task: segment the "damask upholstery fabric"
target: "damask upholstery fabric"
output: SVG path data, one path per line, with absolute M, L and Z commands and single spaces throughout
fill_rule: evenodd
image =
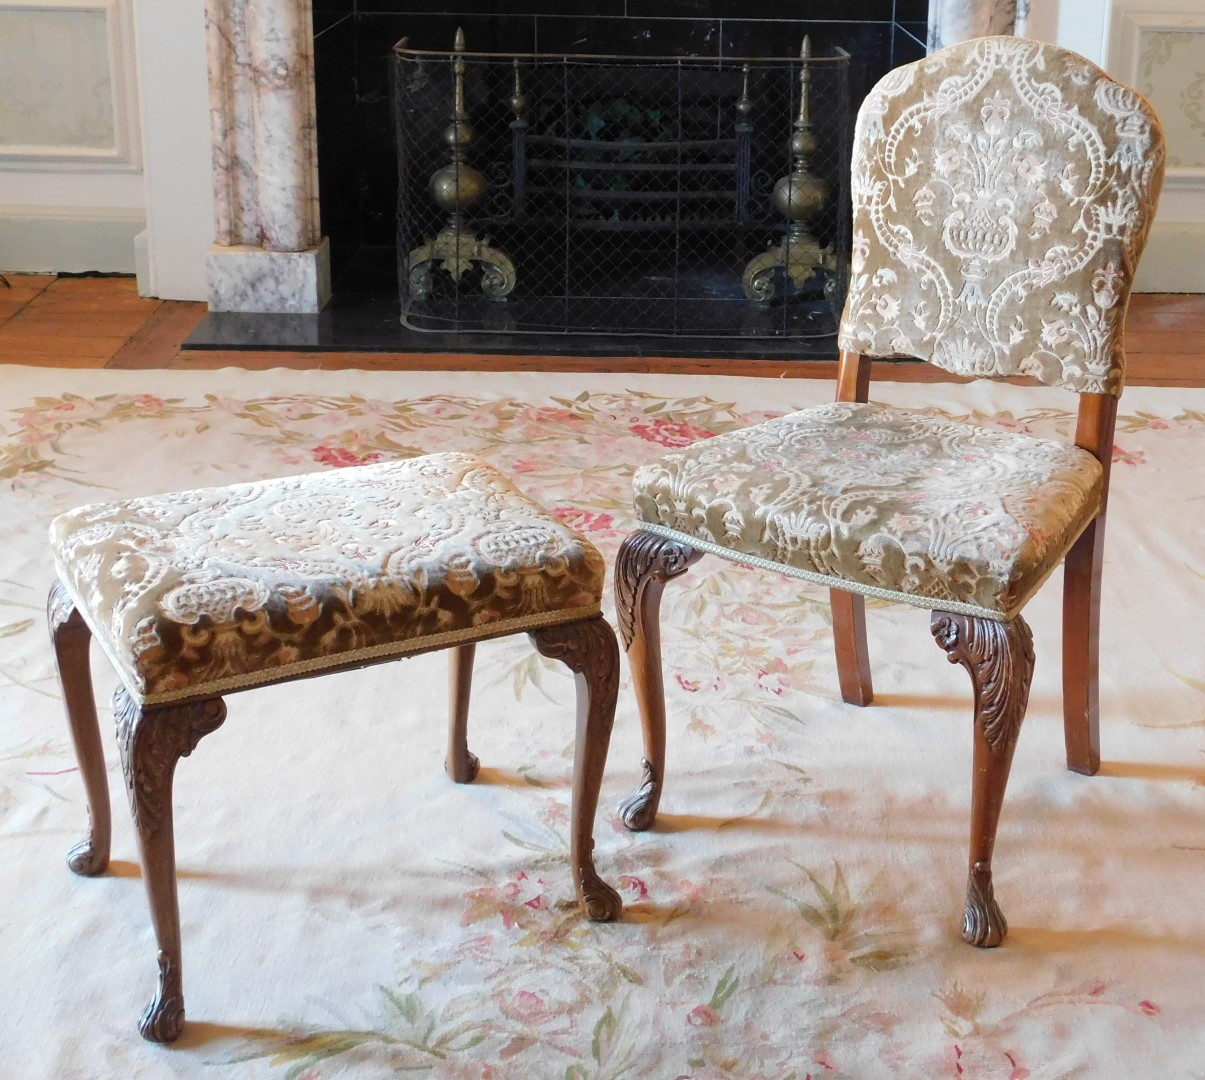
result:
M 57 572 L 133 696 L 149 704 L 240 688 L 364 659 L 381 658 L 482 636 L 589 617 L 599 613 L 605 566 L 598 549 L 529 499 L 489 465 L 467 454 L 445 453 L 287 478 L 84 506 L 56 517 L 50 531 Z
M 805 409 L 747 429 L 703 441 L 636 470 L 634 508 L 645 527 L 735 559 L 754 562 L 823 583 L 932 608 L 960 611 L 1006 621 L 1016 615 L 1098 510 L 1103 470 L 1093 455 L 1072 445 L 872 404 L 838 403 Z
M 1122 328 L 1133 275 L 1153 218 L 1162 184 L 1166 148 L 1154 109 L 1138 94 L 1078 55 L 1053 45 L 1009 37 L 988 37 L 965 42 L 890 72 L 871 92 L 858 113 L 852 165 L 852 276 L 839 334 L 841 348 L 875 356 L 917 356 L 958 374 L 978 376 L 1028 375 L 1075 391 L 1120 394 L 1124 378 Z

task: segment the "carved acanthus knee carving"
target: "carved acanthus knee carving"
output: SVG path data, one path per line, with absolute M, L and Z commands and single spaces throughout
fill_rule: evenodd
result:
M 170 824 L 171 785 L 176 764 L 181 757 L 189 756 L 203 737 L 220 727 L 226 717 L 226 706 L 222 698 L 209 698 L 198 702 L 145 708 L 135 702 L 123 687 L 114 693 L 113 706 L 125 782 L 135 826 L 143 837 L 151 836 L 165 823 Z
M 971 676 L 975 702 L 975 737 L 970 865 L 962 936 L 972 945 L 989 948 L 999 944 L 1007 932 L 1007 923 L 994 897 L 991 862 L 1000 811 L 1017 738 L 1025 714 L 1034 664 L 1031 630 L 1020 616 L 1008 623 L 935 610 L 931 623 L 932 633 L 951 663 L 961 664 Z
M 615 595 L 617 620 L 625 650 L 630 650 L 640 619 L 639 609 L 644 592 L 652 582 L 662 587 L 666 582 L 685 573 L 693 563 L 702 557 L 702 552 L 681 542 L 648 531 L 640 530 L 629 535 L 622 544 L 615 567 Z

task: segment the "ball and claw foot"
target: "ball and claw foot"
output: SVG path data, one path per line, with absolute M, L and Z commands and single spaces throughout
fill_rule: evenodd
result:
M 592 868 L 583 870 L 580 876 L 578 893 L 583 908 L 588 919 L 595 922 L 606 922 L 615 921 L 622 909 L 622 902 L 618 892 L 599 877 Z
M 458 767 L 449 760 L 445 761 L 445 770 L 454 782 L 463 784 L 472 782 L 477 778 L 480 768 L 480 760 L 475 754 L 468 752 L 465 757 L 463 767 Z
M 969 873 L 964 917 L 963 938 L 967 943 L 980 948 L 992 948 L 1000 945 L 1007 932 L 1007 922 L 995 899 L 990 865 L 978 862 Z
M 172 1042 L 181 1035 L 184 1024 L 184 1009 L 181 980 L 178 965 L 162 950 L 159 954 L 159 975 L 158 988 L 155 996 L 143 1012 L 138 1025 L 141 1036 L 148 1041 L 158 1043 Z
M 638 789 L 621 802 L 618 811 L 626 828 L 634 832 L 644 831 L 650 828 L 654 822 L 659 802 L 661 782 L 652 766 L 646 759 L 642 763 L 644 772 L 642 782 Z
M 72 872 L 81 876 L 97 876 L 103 873 L 107 868 L 109 860 L 107 856 L 103 855 L 94 848 L 90 838 L 81 841 L 72 847 L 67 854 L 67 863 Z

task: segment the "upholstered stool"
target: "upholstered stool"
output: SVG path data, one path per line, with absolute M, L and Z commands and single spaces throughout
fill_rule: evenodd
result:
M 223 694 L 451 647 L 448 772 L 457 783 L 474 779 L 479 762 L 467 749 L 467 711 L 475 642 L 526 631 L 542 654 L 563 661 L 577 676 L 578 710 L 572 796 L 571 858 L 578 900 L 594 921 L 616 918 L 621 900 L 594 870 L 592 830 L 617 697 L 618 651 L 613 632 L 599 612 L 605 565 L 597 549 L 518 491 L 491 466 L 466 454 L 448 453 L 309 475 L 85 506 L 59 516 L 50 527 L 58 580 L 50 592 L 48 614 L 69 721 L 89 802 L 91 834 L 68 854 L 72 871 L 89 876 L 105 871 L 111 850 L 107 780 L 89 674 L 89 638 L 94 635 L 122 678 L 114 699 L 118 741 L 158 946 L 159 989 L 140 1020 L 140 1032 L 151 1041 L 169 1041 L 180 1035 L 184 1016 L 171 792 L 175 764 L 226 719 Z

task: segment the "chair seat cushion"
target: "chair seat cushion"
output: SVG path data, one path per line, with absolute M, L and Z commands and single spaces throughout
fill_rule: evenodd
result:
M 599 612 L 605 565 L 598 549 L 521 493 L 489 465 L 466 454 L 446 453 L 306 475 L 80 507 L 58 517 L 50 526 L 57 573 L 134 697 L 150 704 L 251 686 L 338 666 L 593 616 Z
M 821 583 L 916 604 L 1004 620 L 1014 616 L 1098 510 L 1103 470 L 1092 454 L 1074 446 L 958 422 L 928 414 L 868 404 L 836 403 L 806 409 L 744 430 L 713 438 L 639 468 L 635 476 L 635 509 L 645 527 L 735 559 L 760 563 Z

